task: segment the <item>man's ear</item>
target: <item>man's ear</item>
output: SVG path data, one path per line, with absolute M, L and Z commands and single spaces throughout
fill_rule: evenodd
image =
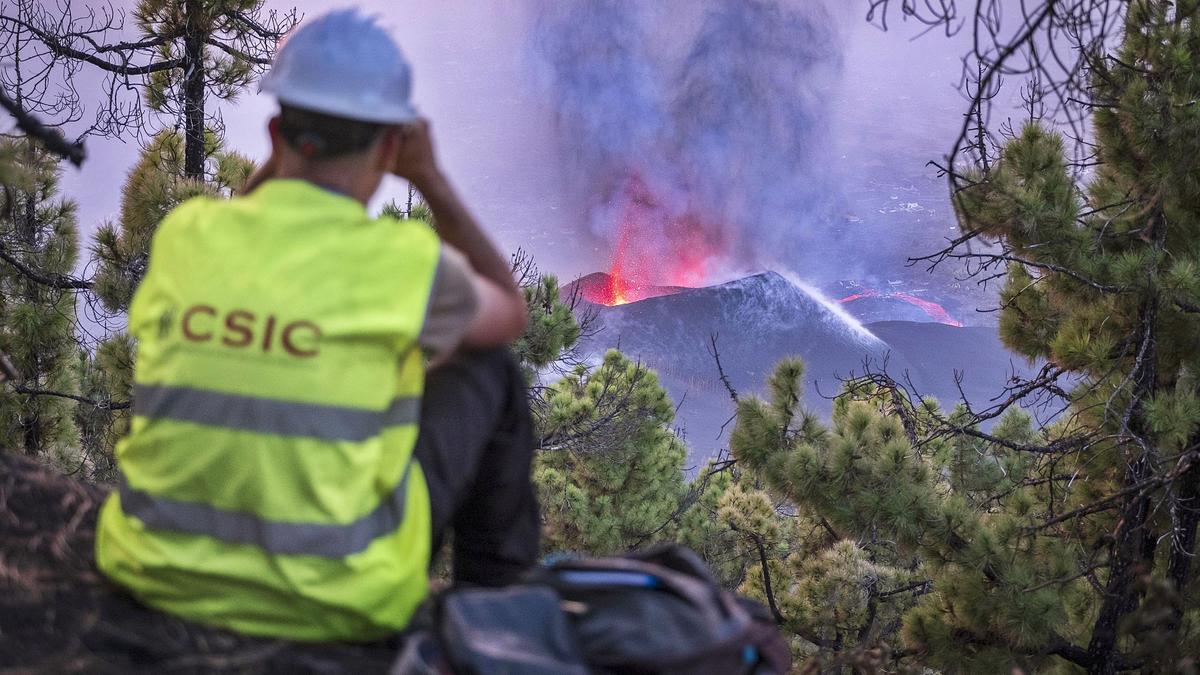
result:
M 394 168 L 397 156 L 401 148 L 403 141 L 399 127 L 388 127 L 382 132 L 377 145 L 378 151 L 375 156 L 376 164 L 374 168 L 385 173 L 390 173 Z
M 273 150 L 277 151 L 283 146 L 283 140 L 280 131 L 280 116 L 277 115 L 270 118 L 268 122 L 268 130 Z

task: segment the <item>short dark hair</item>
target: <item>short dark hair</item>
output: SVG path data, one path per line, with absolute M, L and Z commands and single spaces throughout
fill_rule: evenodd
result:
M 348 119 L 286 105 L 281 105 L 279 131 L 286 143 L 302 155 L 311 159 L 330 159 L 366 150 L 380 135 L 384 128 L 382 124 Z

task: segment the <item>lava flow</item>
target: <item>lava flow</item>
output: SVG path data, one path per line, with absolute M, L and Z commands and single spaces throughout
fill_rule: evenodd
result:
M 618 227 L 618 236 L 607 273 L 582 286 L 585 299 L 598 304 L 619 305 L 677 292 L 683 288 L 700 286 L 706 279 L 710 270 L 710 261 L 725 249 L 720 228 L 712 227 L 691 213 L 673 214 L 655 197 L 642 179 L 634 174 L 627 182 L 621 196 L 624 202 Z
M 882 292 L 872 289 L 868 289 L 841 299 L 839 303 L 846 304 L 857 300 L 870 298 L 881 299 L 895 299 L 911 304 L 921 309 L 938 323 L 958 327 L 964 326 L 961 322 L 953 318 L 943 306 L 935 302 L 916 297 L 910 294 L 901 292 Z

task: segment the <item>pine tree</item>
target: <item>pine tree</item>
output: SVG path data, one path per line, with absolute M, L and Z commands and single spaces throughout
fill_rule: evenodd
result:
M 998 160 L 955 198 L 964 231 L 991 239 L 995 247 L 979 256 L 1009 266 L 999 327 L 1005 343 L 1020 353 L 1049 362 L 1028 390 L 1061 391 L 1059 374 L 1072 373 L 1068 413 L 1039 431 L 1015 408 L 985 431 L 979 414 L 961 406 L 947 412 L 931 401 L 909 401 L 889 382 L 874 377 L 855 384 L 835 404 L 832 426 L 821 434 L 797 411 L 799 367 L 785 362 L 770 383 L 770 400 L 743 399 L 731 443 L 739 467 L 806 516 L 819 519 L 899 575 L 891 581 L 908 589 L 901 631 L 879 633 L 895 653 L 928 667 L 968 672 L 1068 672 L 1171 671 L 1188 666 L 1189 654 L 1200 653 L 1200 610 L 1193 561 L 1200 510 L 1200 282 L 1199 116 L 1192 102 L 1200 98 L 1194 63 L 1200 55 L 1200 6 L 1195 2 L 1136 2 L 1129 6 L 1124 41 L 1110 59 L 1095 59 L 1092 74 L 1098 163 L 1091 174 L 1073 175 L 1058 134 L 1032 122 L 1006 146 Z M 802 588 L 837 570 L 870 569 L 841 542 L 805 559 L 777 584 Z M 818 604 L 819 593 L 792 610 L 828 628 L 858 614 Z M 877 608 L 897 599 L 886 591 L 873 593 Z M 891 551 L 870 551 L 874 541 L 890 542 Z M 818 646 L 828 634 L 802 636 Z
M 118 223 L 104 223 L 97 231 L 91 250 L 97 270 L 90 287 L 106 310 L 118 315 L 125 313 L 146 271 L 151 242 L 160 222 L 175 207 L 193 196 L 227 197 L 252 173 L 253 163 L 238 153 L 225 151 L 215 136 L 210 135 L 211 149 L 206 153 L 216 167 L 211 176 L 203 181 L 185 177 L 185 157 L 183 137 L 172 132 L 164 132 L 152 140 L 129 175 L 124 186 Z M 80 356 L 80 383 L 89 402 L 81 402 L 75 413 L 83 453 L 91 459 L 97 478 L 113 477 L 112 454 L 117 440 L 127 432 L 129 421 L 127 409 L 132 393 L 136 342 L 122 330 L 101 341 L 94 353 Z
M 77 254 L 75 204 L 58 196 L 59 169 L 56 158 L 27 141 L 5 141 L 3 151 L 21 161 L 23 180 L 5 184 L 7 198 L 0 224 L 0 250 L 7 263 L 0 268 L 0 347 L 22 380 L 0 394 L 0 442 L 3 446 L 64 463 L 74 459 L 75 430 L 72 424 L 72 402 L 63 396 L 35 395 L 44 391 L 70 395 L 75 389 L 73 367 L 77 345 L 73 335 L 75 295 L 64 289 L 43 285 L 19 271 L 18 266 L 53 275 L 67 275 L 73 270 Z
M 946 416 L 934 401 L 921 401 L 897 415 L 892 393 L 860 382 L 835 401 L 832 425 L 827 429 L 802 408 L 800 381 L 803 369 L 797 360 L 783 361 L 768 384 L 769 399 L 742 398 L 730 442 L 739 469 L 772 499 L 728 500 L 721 516 L 745 531 L 779 532 L 779 526 L 763 518 L 766 504 L 784 502 L 798 526 L 784 556 L 763 555 L 764 573 L 748 575 L 743 590 L 772 604 L 780 624 L 800 641 L 799 653 L 817 656 L 817 664 L 894 667 L 886 655 L 911 653 L 927 665 L 976 672 L 998 672 L 1044 665 L 1041 658 L 1074 630 L 1058 579 L 1085 584 L 1072 574 L 1081 551 L 1051 538 L 1028 537 L 1024 530 L 1037 525 L 1036 488 L 1026 486 L 1027 459 L 999 444 L 980 449 L 968 433 L 947 438 L 933 433 L 945 418 L 962 419 L 961 408 Z M 1034 437 L 1028 416 L 1014 411 L 991 430 L 993 439 L 1018 447 Z M 988 636 L 988 642 L 964 643 L 962 636 L 972 630 Z
M 295 13 L 267 12 L 261 0 L 143 0 L 135 6 L 136 37 L 108 45 L 102 42 L 107 35 L 125 30 L 123 14 L 83 12 L 77 4 L 47 5 L 21 0 L 0 11 L 0 22 L 22 36 L 9 44 L 7 55 L 39 69 L 38 105 L 48 105 L 44 92 L 52 71 L 60 71 L 70 109 L 75 110 L 72 84 L 81 67 L 94 67 L 105 73 L 108 96 L 89 132 L 119 135 L 132 128 L 136 133 L 154 129 L 124 187 L 119 221 L 101 226 L 90 249 L 97 265 L 94 279 L 76 279 L 66 269 L 42 268 L 40 260 L 20 271 L 27 282 L 43 286 L 42 292 L 61 294 L 63 290 L 88 290 L 96 295 L 105 309 L 117 317 L 125 311 L 145 271 L 152 236 L 163 216 L 185 199 L 200 194 L 227 196 L 245 181 L 253 167 L 249 160 L 223 147 L 221 118 L 209 105 L 210 99 L 233 101 L 267 68 L 279 38 L 296 23 Z M 101 343 L 95 352 L 69 355 L 78 372 L 74 383 L 60 382 L 61 393 L 84 389 L 73 415 L 81 433 L 82 451 L 92 469 L 102 475 L 111 469 L 111 445 L 126 426 L 134 345 L 126 335 L 118 334 Z M 49 306 L 42 308 L 69 318 L 73 309 Z M 128 101 L 122 92 L 135 92 L 139 100 Z M 40 405 L 58 405 L 50 399 Z
M 535 382 L 540 371 L 570 360 L 582 332 L 581 319 L 576 317 L 571 302 L 564 300 L 556 277 L 551 275 L 538 275 L 534 269 L 521 283 L 529 316 L 529 321 L 526 330 L 513 345 L 513 349 L 529 382 Z M 586 325 L 586 316 L 582 321 Z
M 263 2 L 250 0 L 224 0 L 215 4 L 190 0 L 142 0 L 134 13 L 141 31 L 150 39 L 161 41 L 155 63 L 178 63 L 180 67 L 158 68 L 149 73 L 143 88 L 146 102 L 153 112 L 181 121 L 183 130 L 162 130 L 151 139 L 125 181 L 118 223 L 104 223 L 98 230 L 90 250 L 98 266 L 91 288 L 107 311 L 117 314 L 125 313 L 146 270 L 151 242 L 161 220 L 174 208 L 191 197 L 202 195 L 226 198 L 246 181 L 253 169 L 253 162 L 239 153 L 225 149 L 220 126 L 209 125 L 217 119 L 205 112 L 208 96 L 231 102 L 245 90 L 268 62 L 273 46 L 263 43 L 293 24 L 289 19 L 278 25 L 272 12 L 270 27 L 257 24 Z M 89 383 L 99 401 L 128 401 L 131 397 L 133 353 L 137 345 L 120 332 L 100 345 L 104 356 L 88 359 Z M 107 417 L 115 426 L 108 433 L 95 428 L 87 438 L 101 444 L 120 436 L 127 420 L 124 414 L 104 409 L 92 412 L 81 411 L 79 417 L 93 427 Z
M 1033 123 L 1006 147 L 998 165 L 973 188 L 960 193 L 958 204 L 964 228 L 979 231 L 1000 245 L 1010 268 L 1001 318 L 1001 337 L 1015 350 L 1079 374 L 1083 380 L 1072 392 L 1074 430 L 1087 442 L 1057 462 L 1057 471 L 1072 474 L 1081 487 L 1062 490 L 1060 512 L 1079 511 L 1066 544 L 1100 551 L 1099 568 L 1076 609 L 1089 619 L 1077 638 L 1087 645 L 1075 661 L 1092 672 L 1114 672 L 1137 657 L 1122 652 L 1140 645 L 1122 638 L 1123 624 L 1138 614 L 1146 596 L 1147 580 L 1163 579 L 1177 599 L 1160 628 L 1179 642 L 1200 648 L 1200 616 L 1193 562 L 1200 511 L 1200 273 L 1200 116 L 1194 108 L 1200 89 L 1195 73 L 1200 51 L 1200 5 L 1194 1 L 1142 1 L 1129 4 L 1123 42 L 1110 59 L 1095 59 L 1092 82 L 1097 164 L 1094 174 L 1081 181 L 1070 174 L 1059 135 Z
M 157 135 L 144 150 L 126 180 L 117 223 L 104 223 L 97 231 L 90 250 L 97 269 L 89 287 L 107 311 L 119 316 L 127 312 L 132 298 L 146 271 L 153 237 L 162 219 L 179 204 L 195 196 L 229 197 L 253 173 L 253 162 L 239 153 L 226 150 L 220 137 L 209 133 L 205 155 L 212 169 L 201 180 L 187 176 L 187 152 L 185 138 L 178 133 L 167 131 Z M 99 343 L 96 354 L 81 357 L 81 383 L 89 399 L 100 404 L 81 402 L 74 416 L 81 434 L 82 451 L 91 458 L 99 478 L 113 477 L 112 454 L 117 440 L 127 432 L 129 421 L 127 406 L 131 398 L 136 344 L 127 333 L 117 332 Z
M 612 350 L 595 369 L 581 365 L 541 393 L 546 410 L 537 420 L 542 441 L 535 463 L 534 478 L 543 512 L 546 547 L 551 551 L 599 554 L 609 554 L 671 538 L 668 527 L 683 495 L 683 467 L 687 451 L 672 429 L 674 408 L 654 373 Z
M 393 199 L 383 205 L 382 215 L 401 220 L 419 220 L 436 229 L 432 211 L 428 204 L 412 184 L 408 184 L 406 197 L 403 203 Z
M 795 358 L 780 363 L 768 384 L 768 399 L 740 398 L 730 444 L 735 459 L 724 477 L 712 482 L 682 521 L 681 540 L 702 553 L 726 583 L 769 606 L 782 630 L 793 637 L 793 650 L 798 659 L 813 658 L 815 667 L 881 667 L 886 653 L 900 650 L 900 619 L 930 587 L 913 534 L 901 529 L 911 526 L 909 506 L 922 495 L 933 500 L 940 488 L 933 483 L 938 472 L 925 462 L 905 462 L 911 448 L 900 422 L 863 402 L 836 401 L 832 428 L 827 428 L 801 404 L 803 365 Z
M 209 136 L 210 148 L 206 154 L 214 160 L 215 170 L 209 179 L 201 181 L 186 177 L 184 167 L 185 158 L 183 137 L 171 132 L 164 132 L 153 139 L 129 174 L 124 185 L 118 223 L 104 223 L 96 232 L 92 253 L 99 266 L 93 282 L 93 290 L 110 312 L 125 312 L 146 270 L 151 242 L 161 220 L 174 208 L 191 197 L 202 195 L 227 197 L 246 180 L 253 168 L 253 162 L 238 153 L 224 150 L 220 141 L 213 135 Z

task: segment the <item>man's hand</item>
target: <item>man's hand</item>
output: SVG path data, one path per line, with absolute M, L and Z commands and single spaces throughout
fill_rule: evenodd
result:
M 429 123 L 426 119 L 421 118 L 400 127 L 400 144 L 392 168 L 392 173 L 411 182 L 420 189 L 422 185 L 440 176 L 440 171 L 435 158 Z
M 465 255 L 474 273 L 473 283 L 479 303 L 478 313 L 464 340 L 465 345 L 471 347 L 500 346 L 511 342 L 521 335 L 529 319 L 523 293 L 514 282 L 507 259 L 499 252 L 467 209 L 437 165 L 428 122 L 423 118 L 401 127 L 400 143 L 391 172 L 415 185 L 430 206 L 437 224 L 437 232 L 444 242 L 456 248 Z

